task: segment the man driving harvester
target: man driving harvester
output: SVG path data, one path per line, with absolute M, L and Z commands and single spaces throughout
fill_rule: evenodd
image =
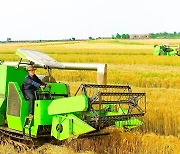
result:
M 46 87 L 45 83 L 44 83 L 36 76 L 35 72 L 35 68 L 31 65 L 29 65 L 27 69 L 28 73 L 29 74 L 25 77 L 24 86 L 24 92 L 27 97 L 28 97 L 29 101 L 29 114 L 28 118 L 33 118 L 34 114 L 34 108 L 35 96 L 35 92 L 37 89 L 38 88 L 44 88 Z

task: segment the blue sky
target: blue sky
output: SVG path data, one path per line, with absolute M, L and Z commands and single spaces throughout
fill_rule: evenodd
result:
M 126 0 L 120 0 L 0 0 L 0 40 L 6 40 L 7 37 L 10 37 L 14 40 L 53 39 L 67 39 L 73 37 L 81 39 L 83 38 L 105 36 L 110 36 L 117 33 L 128 33 L 132 34 L 136 33 L 163 32 L 180 32 L 179 7 L 180 2 L 177 0 Z

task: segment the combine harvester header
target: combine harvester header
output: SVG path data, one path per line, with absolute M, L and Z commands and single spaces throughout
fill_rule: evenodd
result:
M 146 98 L 145 93 L 134 93 L 130 86 L 110 85 L 106 85 L 107 79 L 107 64 L 95 64 L 73 63 L 62 63 L 58 62 L 47 55 L 39 51 L 26 49 L 18 49 L 16 53 L 20 58 L 20 62 L 5 62 L 1 61 L 0 66 L 0 123 L 0 131 L 5 134 L 17 139 L 27 140 L 53 137 L 59 140 L 64 140 L 74 136 L 89 136 L 94 135 L 102 129 L 112 125 L 124 129 L 131 129 L 139 126 L 144 123 L 137 118 L 144 115 L 146 111 Z M 57 83 L 51 73 L 53 69 L 84 70 L 97 70 L 97 80 L 98 84 L 81 84 L 74 96 L 70 96 L 69 86 L 64 83 Z M 23 94 L 23 89 L 22 89 L 25 77 L 27 74 L 26 67 L 30 64 L 37 68 L 43 68 L 48 70 L 48 76 L 43 76 L 42 81 L 47 83 L 49 85 L 44 89 L 38 89 L 36 92 L 36 98 L 34 108 L 34 118 L 28 118 L 29 112 L 28 108 L 29 102 Z

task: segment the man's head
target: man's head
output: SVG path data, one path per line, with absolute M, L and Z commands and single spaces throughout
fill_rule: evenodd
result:
M 35 68 L 31 65 L 29 65 L 27 69 L 28 72 L 31 77 L 35 74 Z

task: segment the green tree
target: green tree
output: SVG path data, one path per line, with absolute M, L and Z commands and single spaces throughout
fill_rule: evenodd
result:
M 117 33 L 116 36 L 117 39 L 121 39 L 121 35 Z
M 116 36 L 112 35 L 112 39 L 115 39 L 115 37 Z
M 122 39 L 126 39 L 126 34 L 122 34 Z
M 89 40 L 94 40 L 94 38 L 93 37 L 89 37 Z
M 7 42 L 11 42 L 12 41 L 11 38 L 8 37 L 7 40 Z
M 77 40 L 73 37 L 70 39 L 73 41 Z
M 128 34 L 126 34 L 126 39 L 129 39 L 130 37 L 130 35 Z

